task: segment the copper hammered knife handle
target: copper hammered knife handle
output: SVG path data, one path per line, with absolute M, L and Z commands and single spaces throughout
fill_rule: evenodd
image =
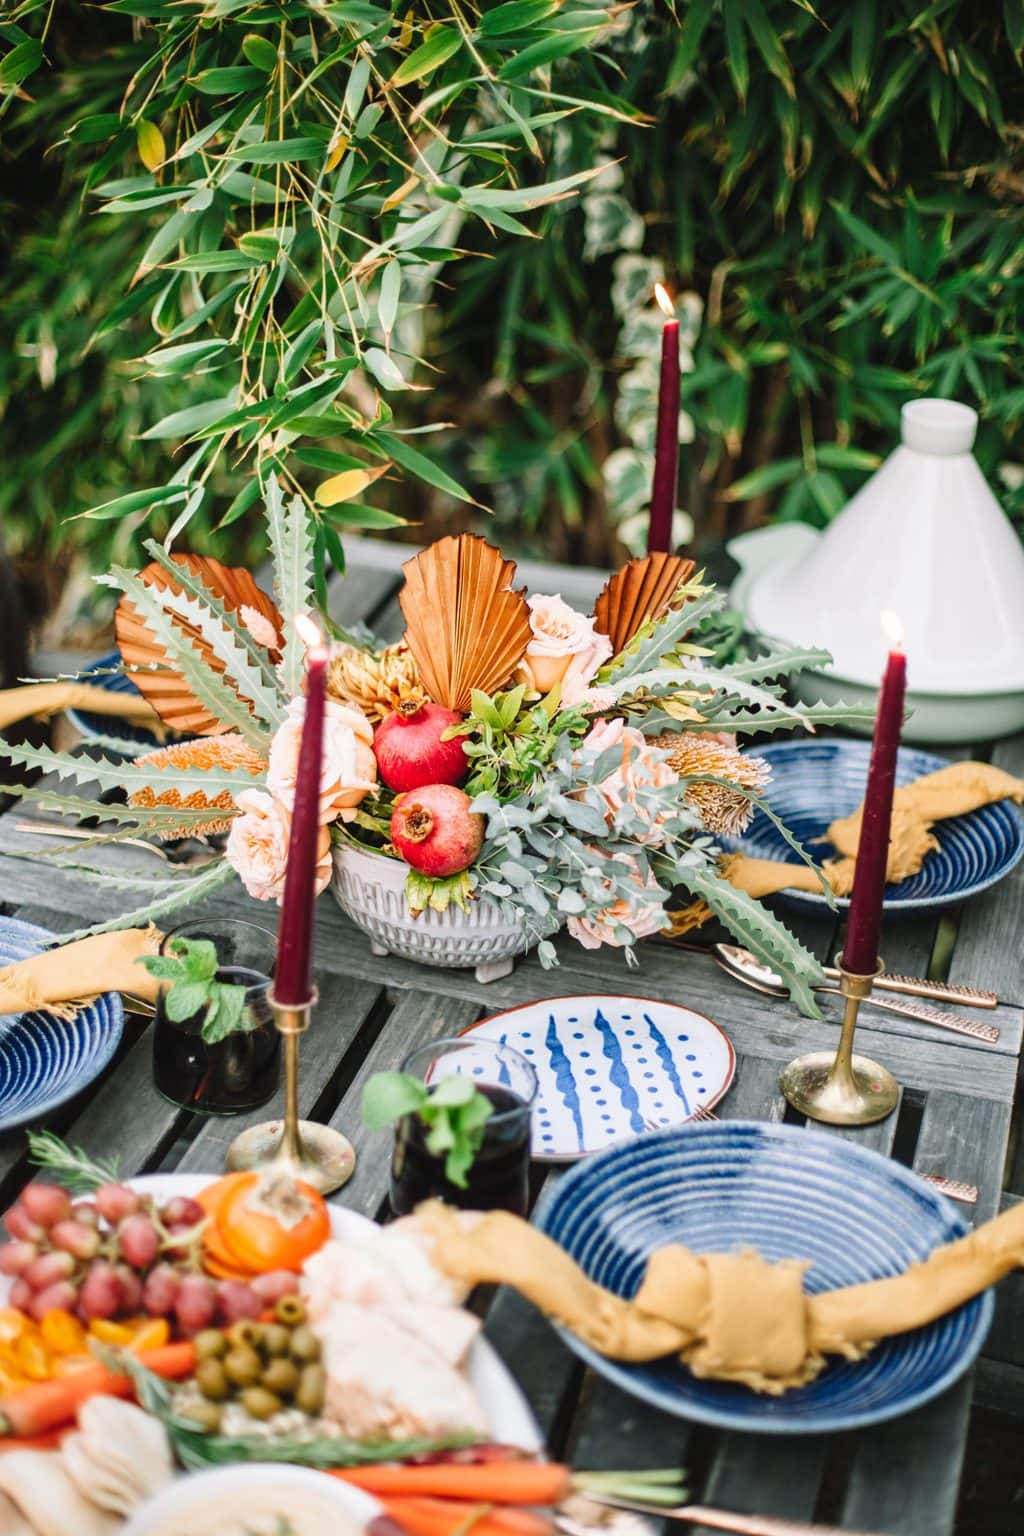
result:
M 976 1007 L 993 1008 L 998 1005 L 998 995 L 993 991 L 959 984 L 931 981 L 924 978 L 885 973 L 875 979 L 874 985 L 881 989 L 930 999 L 936 1001 L 955 1002 Z M 825 974 L 831 979 L 840 979 L 840 972 L 832 967 L 824 967 Z
M 868 1000 L 870 1005 L 895 1014 L 918 1019 L 923 1022 L 972 1038 L 995 1044 L 1000 1038 L 1000 1029 L 996 1025 L 953 1013 L 945 1013 L 929 1006 L 871 996 Z
M 871 1536 L 871 1532 L 841 1531 L 836 1527 L 769 1516 L 749 1515 L 696 1505 L 684 1506 L 679 1512 L 670 1510 L 665 1512 L 669 1518 L 677 1517 L 713 1529 L 735 1533 L 739 1536 Z

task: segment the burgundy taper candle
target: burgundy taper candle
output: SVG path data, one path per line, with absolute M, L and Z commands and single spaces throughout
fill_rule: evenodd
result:
M 298 762 L 273 987 L 274 1001 L 285 1006 L 303 1006 L 313 995 L 312 958 L 317 851 L 320 834 L 320 801 L 326 673 L 328 654 L 313 623 L 301 615 L 295 621 L 301 638 L 315 641 L 307 651 L 305 710 Z
M 878 703 L 842 962 L 844 969 L 859 975 L 870 975 L 877 969 L 898 750 L 903 720 L 906 679 L 906 659 L 898 640 L 899 624 L 892 615 L 882 615 L 894 639 L 882 679 Z
M 661 285 L 657 283 L 655 291 L 659 306 L 666 317 L 663 329 L 654 467 L 648 529 L 648 552 L 670 552 L 672 545 L 672 527 L 677 495 L 679 451 L 678 432 L 680 393 L 679 323 L 670 297 Z

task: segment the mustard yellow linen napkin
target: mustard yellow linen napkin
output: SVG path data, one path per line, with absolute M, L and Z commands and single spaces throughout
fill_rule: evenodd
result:
M 117 991 L 155 1004 L 160 984 L 139 961 L 144 956 L 158 953 L 162 936 L 153 925 L 145 929 L 129 929 L 90 937 L 51 949 L 0 969 L 0 1016 L 42 1009 L 64 1018 L 72 1018 L 81 1004 L 107 991 Z
M 95 686 L 70 682 L 51 682 L 25 685 L 0 691 L 0 731 L 23 719 L 35 716 L 49 716 L 70 709 L 125 719 L 161 735 L 166 734 L 166 728 L 154 710 L 138 695 L 111 692 Z
M 969 1300 L 1024 1262 L 1024 1204 L 1011 1209 L 897 1276 L 810 1296 L 802 1288 L 806 1265 L 794 1259 L 772 1264 L 749 1251 L 732 1254 L 696 1254 L 677 1244 L 652 1253 L 637 1296 L 628 1301 L 598 1287 L 555 1242 L 521 1219 L 504 1212 L 464 1213 L 432 1202 L 418 1208 L 415 1219 L 430 1248 L 436 1266 L 465 1285 L 510 1284 L 548 1316 L 609 1358 L 638 1362 L 676 1354 L 699 1377 L 739 1382 L 773 1396 L 814 1379 L 830 1355 L 861 1359 L 878 1340 L 922 1326 Z
M 926 854 L 938 846 L 931 827 L 936 823 L 1005 799 L 1024 804 L 1024 781 L 990 764 L 966 762 L 949 765 L 895 790 L 887 872 L 888 883 L 896 884 L 919 872 Z M 720 873 L 734 886 L 757 899 L 789 889 L 820 894 L 822 882 L 807 865 L 732 854 L 720 860 Z M 848 896 L 852 888 L 863 806 L 854 813 L 829 825 L 827 837 L 841 857 L 823 860 L 823 873 L 836 896 Z M 669 915 L 673 923 L 669 935 L 677 937 L 707 921 L 712 913 L 702 900 Z

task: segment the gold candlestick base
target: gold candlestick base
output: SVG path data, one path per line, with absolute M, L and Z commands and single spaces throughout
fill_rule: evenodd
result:
M 899 1094 L 898 1085 L 887 1069 L 866 1057 L 853 1054 L 853 1040 L 861 1003 L 871 992 L 874 980 L 885 969 L 881 961 L 871 975 L 861 975 L 848 971 L 839 957 L 840 990 L 845 1000 L 844 1016 L 839 1046 L 834 1056 L 827 1052 L 816 1052 L 801 1056 L 788 1064 L 782 1073 L 781 1087 L 785 1097 L 794 1108 L 818 1122 L 842 1125 L 865 1125 L 884 1119 L 897 1105 Z
M 298 1119 L 298 1040 L 308 1027 L 317 996 L 316 992 L 304 1005 L 281 1005 L 271 996 L 276 1026 L 283 1038 L 285 1061 L 285 1113 L 283 1118 L 261 1123 L 242 1132 L 233 1140 L 227 1152 L 226 1166 L 229 1171 L 285 1171 L 325 1194 L 338 1189 L 350 1179 L 355 1167 L 355 1152 L 347 1138 L 330 1127 Z

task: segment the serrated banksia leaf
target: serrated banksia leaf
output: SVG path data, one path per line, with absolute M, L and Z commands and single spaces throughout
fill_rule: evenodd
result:
M 119 602 L 115 618 L 115 630 L 122 659 L 138 689 L 171 729 L 187 735 L 217 735 L 230 729 L 197 700 L 185 680 L 177 663 L 156 639 L 126 594 Z M 172 556 L 207 587 L 231 613 L 236 613 L 261 645 L 270 634 L 278 638 L 282 631 L 282 617 L 272 600 L 258 588 L 250 572 L 242 567 L 228 567 L 209 557 L 183 554 Z M 221 677 L 225 668 L 199 632 L 190 624 L 176 617 L 174 623 L 186 642 L 191 642 L 208 668 Z M 157 561 L 140 571 L 140 578 L 156 595 L 174 586 L 171 576 Z M 252 629 L 246 614 L 255 622 L 259 633 Z

